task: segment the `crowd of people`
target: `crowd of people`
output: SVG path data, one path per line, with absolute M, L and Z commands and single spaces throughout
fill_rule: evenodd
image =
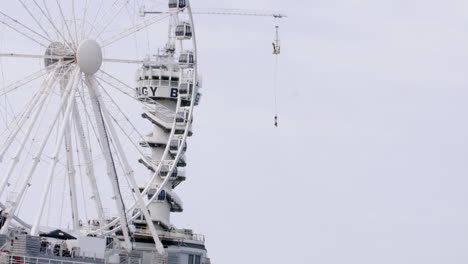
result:
M 49 255 L 64 257 L 73 257 L 73 252 L 68 249 L 67 242 L 63 241 L 56 243 L 52 243 L 52 242 L 45 239 L 44 238 L 41 242 L 41 248 L 40 250 L 42 254 Z

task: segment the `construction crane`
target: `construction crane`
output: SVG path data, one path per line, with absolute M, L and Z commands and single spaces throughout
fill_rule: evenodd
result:
M 234 9 L 233 9 L 196 9 L 192 10 L 192 14 L 203 15 L 214 15 L 237 16 L 245 16 L 268 17 L 272 17 L 276 20 L 282 19 L 287 17 L 287 15 L 280 13 L 275 13 L 267 11 L 261 10 Z M 278 127 L 278 101 L 277 90 L 278 60 L 278 56 L 281 52 L 281 43 L 279 35 L 279 27 L 278 22 L 275 27 L 276 31 L 276 36 L 272 44 L 273 46 L 273 54 L 275 55 L 274 78 L 273 82 L 274 104 L 274 110 L 275 114 L 274 119 L 274 123 L 275 127 Z M 148 14 L 161 14 L 164 12 L 156 11 L 147 11 L 143 6 L 140 10 L 140 15 L 143 17 Z
M 201 15 L 220 15 L 243 16 L 249 16 L 270 17 L 279 18 L 279 19 L 288 17 L 284 14 L 280 13 L 275 13 L 267 11 L 258 10 L 236 9 L 195 9 L 191 12 L 194 14 Z M 147 11 L 143 6 L 140 10 L 140 16 L 144 16 L 148 14 L 159 14 L 164 13 L 159 11 Z

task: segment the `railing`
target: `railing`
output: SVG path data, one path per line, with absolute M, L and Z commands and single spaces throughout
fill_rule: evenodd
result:
M 154 101 L 152 102 L 154 105 L 154 109 L 148 108 L 150 107 L 145 107 L 145 110 L 150 112 L 157 117 L 164 121 L 164 122 L 171 123 L 174 121 L 174 115 L 175 115 L 174 111 L 171 110 L 165 106 L 161 104 Z
M 66 260 L 60 259 L 46 258 L 36 257 L 26 256 L 16 255 L 18 254 L 1 253 L 0 256 L 0 263 L 3 264 L 89 264 L 90 262 L 83 260 L 84 261 Z
M 164 238 L 179 239 L 186 239 L 198 241 L 203 242 L 205 242 L 205 238 L 204 235 L 187 233 L 182 230 L 173 230 L 169 232 L 163 231 L 158 231 L 159 238 L 160 237 Z M 143 234 L 147 235 L 151 235 L 151 233 L 149 229 L 143 228 L 136 228 L 135 233 Z
M 178 88 L 179 83 L 178 81 L 160 80 L 139 80 L 139 86 L 150 86 L 163 87 L 167 87 Z

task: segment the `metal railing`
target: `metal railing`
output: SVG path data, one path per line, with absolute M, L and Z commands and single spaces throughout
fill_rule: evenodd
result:
M 180 239 L 186 239 L 198 241 L 203 242 L 205 242 L 205 238 L 204 235 L 188 233 L 183 231 L 184 230 L 173 230 L 169 232 L 163 231 L 158 231 L 158 233 L 159 237 L 163 238 Z M 135 233 L 138 233 L 147 235 L 151 235 L 150 230 L 145 228 L 137 228 L 136 230 L 135 228 Z
M 139 80 L 138 83 L 141 86 L 150 86 L 163 87 L 167 87 L 178 88 L 179 81 L 161 80 Z
M 46 258 L 27 256 L 23 256 L 15 254 L 5 253 L 1 253 L 0 256 L 0 264 L 88 264 L 91 262 L 85 261 L 66 260 L 60 259 Z
M 148 108 L 150 107 L 145 107 L 145 110 L 156 116 L 158 118 L 162 120 L 167 123 L 172 123 L 174 120 L 174 115 L 175 115 L 174 111 L 161 104 L 154 101 L 155 102 L 152 102 L 154 106 L 154 109 Z

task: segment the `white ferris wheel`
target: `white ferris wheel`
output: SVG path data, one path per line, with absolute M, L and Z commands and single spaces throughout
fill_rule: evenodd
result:
M 184 173 L 186 142 L 191 133 L 192 112 L 199 99 L 197 72 L 197 53 L 194 25 L 189 0 L 156 1 L 152 0 L 69 0 L 17 0 L 0 7 L 0 66 L 1 70 L 0 109 L 0 208 L 1 212 L 0 233 L 5 234 L 19 228 L 36 236 L 55 227 L 87 235 L 106 236 L 118 233 L 123 236 L 126 246 L 130 245 L 130 224 L 138 220 L 145 221 L 159 251 L 162 247 L 155 225 L 150 224 L 156 212 L 160 226 L 171 226 L 168 213 L 181 211 L 182 203 L 173 190 L 186 177 Z M 144 6 L 161 11 L 149 17 L 141 17 L 139 11 Z M 150 206 L 157 199 L 169 200 L 158 209 Z

